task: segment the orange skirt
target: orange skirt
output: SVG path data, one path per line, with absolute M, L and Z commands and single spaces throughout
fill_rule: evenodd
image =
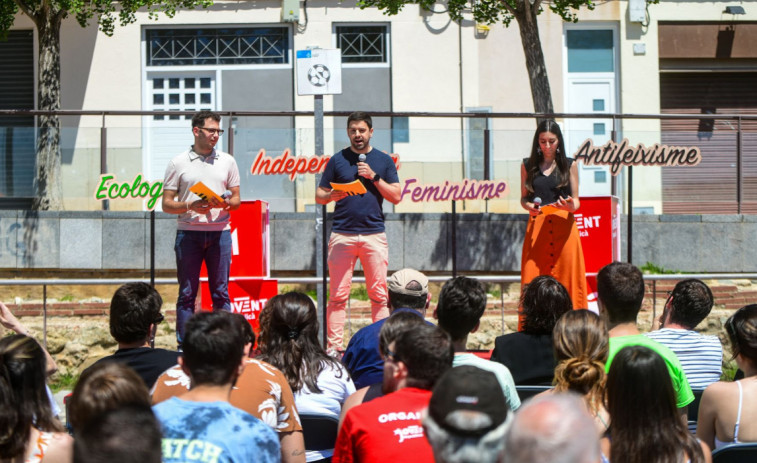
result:
M 559 209 L 557 212 L 529 218 L 522 254 L 521 275 L 521 282 L 522 288 L 536 277 L 542 275 L 550 275 L 564 285 L 570 295 L 574 309 L 588 308 L 587 295 L 587 287 L 585 265 L 581 242 L 573 214 Z M 522 324 L 523 315 L 519 315 L 519 330 Z

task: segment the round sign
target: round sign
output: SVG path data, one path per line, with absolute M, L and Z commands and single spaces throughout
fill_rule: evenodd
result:
M 331 73 L 327 66 L 320 64 L 316 64 L 308 70 L 308 79 L 311 84 L 315 86 L 321 87 L 326 85 L 331 77 Z

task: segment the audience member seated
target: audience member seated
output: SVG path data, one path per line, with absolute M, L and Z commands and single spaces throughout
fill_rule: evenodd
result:
M 605 364 L 608 354 L 608 333 L 606 325 L 600 317 L 589 310 L 582 309 L 565 313 L 556 324 L 553 334 L 554 351 L 557 362 L 554 379 L 555 388 L 547 393 L 560 393 L 569 391 L 582 395 L 588 411 L 594 418 L 595 425 L 600 436 L 607 431 L 610 420 L 609 414 L 604 405 L 606 379 Z
M 745 378 L 732 382 L 717 382 L 708 387 L 704 392 L 700 403 L 697 430 L 698 437 L 713 448 L 720 448 L 733 443 L 750 443 L 757 442 L 757 303 L 740 308 L 726 321 L 725 326 L 736 364 L 745 374 Z
M 45 352 L 35 340 L 25 335 L 16 334 L 0 339 L 0 457 L 5 461 L 13 461 L 51 463 L 68 463 L 72 461 L 73 441 L 53 414 L 45 387 L 46 369 Z
M 119 362 L 105 362 L 94 365 L 83 372 L 76 385 L 69 401 L 68 418 L 74 431 L 74 435 L 78 437 L 89 422 L 104 412 L 118 408 L 125 405 L 140 405 L 145 406 L 149 409 L 151 405 L 149 393 L 142 380 L 133 369 Z
M 161 450 L 161 433 L 160 426 L 149 405 L 145 404 L 131 404 L 104 411 L 81 428 L 82 432 L 77 435 L 74 445 L 74 463 L 161 463 L 162 459 Z M 141 382 L 137 375 L 137 380 Z
M 455 352 L 453 366 L 469 365 L 489 371 L 495 374 L 502 388 L 508 407 L 512 410 L 516 410 L 520 405 L 520 399 L 516 390 L 513 378 L 507 367 L 500 363 L 489 361 L 467 352 L 466 344 L 469 334 L 477 331 L 486 307 L 486 291 L 481 281 L 463 276 L 459 276 L 448 280 L 444 285 L 440 293 L 437 306 L 434 312 L 434 317 L 438 319 L 439 326 L 451 336 Z
M 680 362 L 674 353 L 667 347 L 641 334 L 637 326 L 637 318 L 642 305 L 645 292 L 645 287 L 642 273 L 638 268 L 628 263 L 615 262 L 605 266 L 598 272 L 597 279 L 598 302 L 600 313 L 605 315 L 609 325 L 609 352 L 606 364 L 606 372 L 610 369 L 614 357 L 623 347 L 639 345 L 647 347 L 658 353 L 664 360 L 667 366 L 676 396 L 676 403 L 684 423 L 687 419 L 687 406 L 695 399 Z
M 234 406 L 260 419 L 278 433 L 282 454 L 282 463 L 296 463 L 305 461 L 304 440 L 292 391 L 284 374 L 271 364 L 249 357 L 251 349 L 255 342 L 255 336 L 249 323 L 243 315 L 237 313 L 219 312 L 226 314 L 243 331 L 244 354 L 243 369 L 232 390 L 229 402 Z M 176 365 L 162 374 L 157 381 L 152 391 L 152 403 L 157 404 L 171 397 L 182 395 L 190 389 L 190 378 L 182 369 L 181 365 Z
M 160 311 L 163 302 L 159 293 L 149 284 L 139 282 L 123 284 L 115 293 L 110 303 L 110 333 L 118 343 L 118 350 L 112 355 L 100 359 L 97 363 L 115 361 L 125 363 L 136 371 L 143 380 L 148 389 L 152 387 L 157 379 L 164 371 L 177 363 L 178 352 L 153 347 L 157 327 L 164 318 Z
M 696 326 L 708 316 L 713 306 L 713 296 L 709 287 L 703 282 L 697 279 L 686 279 L 677 283 L 664 306 L 663 311 L 656 323 L 661 328 L 644 334 L 663 344 L 675 353 L 681 363 L 690 386 L 703 389 L 720 379 L 722 372 L 723 349 L 719 338 L 714 335 L 704 335 L 695 331 Z
M 348 369 L 357 389 L 382 382 L 383 372 L 383 360 L 378 348 L 379 332 L 387 319 L 384 318 L 358 330 L 351 338 L 342 358 L 342 362 Z M 396 272 L 387 279 L 388 307 L 391 313 L 406 312 L 424 318 L 431 298 L 428 288 L 428 279 L 423 273 L 407 268 Z
M 426 323 L 422 318 L 410 312 L 402 311 L 394 311 L 386 320 L 381 327 L 379 334 L 379 341 L 378 348 L 381 355 L 382 362 L 384 361 L 389 345 L 397 339 L 402 332 L 413 329 L 417 326 Z M 342 412 L 340 418 L 340 427 L 347 412 L 352 408 L 362 403 L 367 402 L 384 395 L 383 388 L 383 377 L 381 381 L 359 389 L 348 397 L 342 407 Z
M 0 323 L 3 327 L 12 331 L 17 334 L 29 336 L 29 331 L 15 316 L 6 305 L 0 302 Z M 48 378 L 58 370 L 56 362 L 46 349 L 43 349 L 46 361 L 46 378 Z M 45 388 L 51 407 L 53 416 L 57 418 L 60 414 L 61 410 L 54 398 L 51 390 L 46 383 Z
M 686 462 L 697 463 L 712 461 L 710 449 L 704 442 L 699 442 L 689 431 L 685 422 L 681 419 L 676 402 L 676 398 L 666 363 L 660 355 L 653 350 L 641 345 L 628 345 L 617 353 L 608 373 L 607 390 L 607 403 L 611 418 L 611 427 L 601 442 L 604 461 L 615 463 L 635 462 L 654 463 Z
M 244 334 L 240 327 L 233 319 L 223 312 L 198 312 L 189 319 L 185 326 L 185 335 L 182 345 L 184 355 L 178 359 L 191 381 L 191 390 L 179 397 L 173 397 L 154 406 L 153 410 L 161 424 L 163 435 L 162 446 L 164 463 L 179 463 L 196 460 L 199 453 L 206 461 L 243 462 L 277 462 L 281 460 L 279 441 L 274 431 L 260 420 L 228 403 L 232 387 L 241 370 L 244 353 Z M 187 445 L 190 438 L 193 445 Z
M 492 372 L 472 366 L 465 365 L 451 368 L 439 380 L 433 390 L 428 409 L 423 418 L 423 428 L 427 439 L 432 447 L 436 463 L 496 463 L 501 461 L 504 448 L 504 436 L 513 413 L 509 411 L 498 379 Z
M 572 392 L 543 395 L 527 401 L 516 413 L 505 438 L 505 463 L 595 463 L 599 461 L 600 452 L 598 435 L 593 432 L 586 432 L 594 427 L 593 419 L 588 414 L 581 398 Z
M 573 308 L 570 296 L 565 288 L 555 279 L 549 276 L 538 276 L 524 290 L 521 303 L 525 317 L 521 332 L 509 333 L 496 338 L 491 360 L 504 364 L 512 375 L 516 385 L 551 385 L 556 364 L 553 351 L 552 336 L 554 325 L 561 316 Z
M 420 324 L 412 330 L 403 332 L 387 349 L 384 370 L 384 391 L 386 395 L 355 407 L 347 412 L 339 432 L 332 462 L 339 463 L 358 461 L 363 463 L 400 461 L 433 462 L 433 451 L 424 436 L 421 420 L 421 412 L 428 406 L 432 389 L 438 380 L 451 366 L 454 353 L 449 335 L 437 327 Z
M 311 298 L 302 293 L 291 292 L 275 296 L 269 300 L 260 315 L 260 332 L 259 347 L 261 351 L 260 359 L 266 361 L 280 369 L 285 375 L 294 394 L 296 406 L 299 413 L 329 416 L 338 419 L 342 405 L 349 395 L 355 392 L 355 387 L 346 369 L 335 359 L 327 354 L 318 340 L 319 327 L 316 308 Z M 334 449 L 320 450 L 306 449 L 308 462 L 319 461 L 330 458 Z

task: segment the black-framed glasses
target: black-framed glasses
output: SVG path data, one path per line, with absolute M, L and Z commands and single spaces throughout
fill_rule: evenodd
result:
M 392 360 L 390 361 L 396 362 L 400 361 L 400 359 L 395 352 L 392 351 L 388 348 L 386 348 L 384 354 L 384 359 L 387 360 Z
M 220 136 L 224 134 L 225 130 L 221 129 L 214 129 L 202 127 L 198 126 L 199 129 L 202 129 L 210 133 L 211 134 Z
M 157 325 L 164 321 L 164 316 L 162 313 L 158 313 L 155 319 L 152 323 L 155 325 Z

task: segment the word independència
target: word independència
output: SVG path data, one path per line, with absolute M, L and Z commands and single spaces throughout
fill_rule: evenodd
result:
M 595 147 L 591 139 L 586 139 L 574 155 L 575 160 L 580 160 L 587 165 L 610 165 L 612 175 L 617 175 L 620 171 L 621 167 L 625 165 L 632 166 L 693 166 L 699 164 L 702 159 L 699 147 L 682 147 L 662 145 L 656 143 L 648 147 L 640 143 L 635 146 L 630 145 L 628 139 L 624 139 L 620 144 L 610 141 L 600 147 Z

